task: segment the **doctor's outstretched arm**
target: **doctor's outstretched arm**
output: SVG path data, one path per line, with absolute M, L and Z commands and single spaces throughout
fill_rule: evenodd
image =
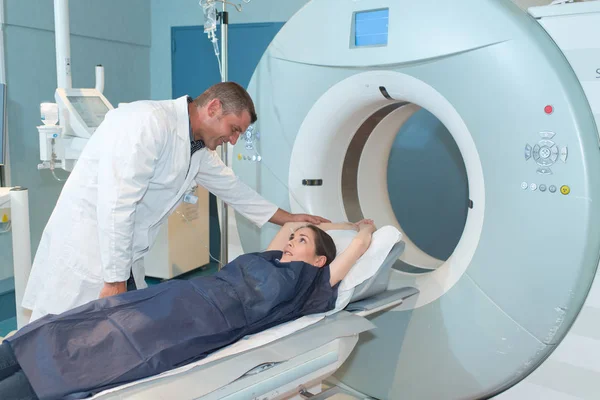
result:
M 269 221 L 270 222 L 279 225 L 283 225 L 288 222 L 304 222 L 313 224 L 318 225 L 324 223 L 329 223 L 330 221 L 324 218 L 307 214 L 292 214 L 283 210 L 279 208 L 273 216 Z
M 204 187 L 214 194 L 256 225 L 261 228 L 267 221 L 281 226 L 287 222 L 307 222 L 317 224 L 330 221 L 323 218 L 305 214 L 290 214 L 265 199 L 239 179 L 230 168 L 224 164 L 215 152 L 208 149 L 198 153 L 201 158 L 199 171 L 196 177 L 196 183 Z

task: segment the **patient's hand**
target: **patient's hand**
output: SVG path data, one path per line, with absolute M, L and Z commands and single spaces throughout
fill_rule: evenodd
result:
M 376 227 L 373 220 L 369 219 L 364 219 L 354 224 L 359 232 L 363 232 L 363 231 L 369 234 L 371 234 L 375 232 L 376 231 Z

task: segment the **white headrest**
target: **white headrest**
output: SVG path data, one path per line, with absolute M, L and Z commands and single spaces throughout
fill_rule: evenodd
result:
M 373 233 L 371 243 L 367 251 L 359 259 L 339 285 L 336 303 L 336 308 L 332 312 L 338 311 L 346 307 L 351 300 L 354 288 L 371 278 L 377 273 L 393 246 L 401 240 L 401 233 L 394 226 L 384 226 Z M 327 232 L 333 239 L 335 243 L 337 251 L 337 255 L 341 254 L 350 244 L 358 232 L 349 230 L 333 230 Z

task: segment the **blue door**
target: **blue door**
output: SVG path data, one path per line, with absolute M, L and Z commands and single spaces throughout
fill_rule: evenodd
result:
M 172 97 L 177 98 L 184 95 L 196 97 L 212 85 L 221 81 L 218 65 L 212 44 L 208 39 L 201 26 L 191 27 L 172 27 Z M 254 71 L 267 47 L 283 25 L 283 21 L 271 23 L 229 24 L 229 41 L 228 45 L 229 55 L 229 73 L 228 80 L 236 82 L 247 88 Z M 220 250 L 220 230 L 218 222 L 218 218 L 216 198 L 210 194 L 210 253 L 218 258 Z M 216 36 L 220 38 L 219 31 Z

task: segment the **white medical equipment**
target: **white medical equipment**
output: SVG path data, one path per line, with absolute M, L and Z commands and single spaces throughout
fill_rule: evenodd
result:
M 558 400 L 594 398 L 600 391 L 598 384 L 600 376 L 600 364 L 598 360 L 600 341 L 597 335 L 600 320 L 597 316 L 600 309 L 600 268 L 577 318 L 569 332 L 548 359 L 523 381 L 497 397 L 498 400 L 513 400 L 547 398 L 554 398 Z M 588 100 L 598 128 L 600 128 L 600 46 L 597 40 L 600 24 L 600 1 L 572 4 L 567 4 L 555 7 L 547 6 L 529 8 L 529 14 L 536 18 L 560 48 L 571 65 L 581 84 L 583 90 Z
M 96 66 L 96 87 L 89 89 L 73 89 L 71 75 L 70 34 L 68 7 L 68 0 L 55 0 L 54 5 L 57 66 L 57 89 L 55 93 L 55 100 L 58 106 L 58 115 L 59 125 L 49 124 L 38 126 L 41 163 L 38 165 L 38 169 L 50 169 L 57 180 L 63 180 L 56 176 L 55 169 L 60 168 L 66 171 L 71 171 L 87 142 L 106 115 L 113 107 L 102 93 L 104 86 L 104 70 L 102 65 Z M 46 104 L 42 104 L 42 117 Z
M 598 41 L 600 2 L 593 1 L 551 6 L 525 13 L 510 1 L 464 0 L 457 2 L 391 0 L 312 0 L 284 25 L 262 58 L 248 89 L 256 104 L 261 140 L 251 152 L 238 143 L 235 153 L 263 155 L 261 164 L 233 159 L 233 168 L 239 177 L 281 208 L 325 216 L 333 220 L 372 218 L 378 225 L 392 224 L 402 231 L 403 223 L 392 203 L 390 182 L 398 182 L 394 175 L 424 176 L 415 168 L 387 170 L 393 143 L 400 132 L 426 110 L 446 129 L 445 139 L 454 142 L 465 166 L 468 196 L 457 212 L 466 214 L 466 223 L 449 258 L 437 259 L 420 248 L 407 229 L 403 238 L 406 245 L 389 288 L 415 287 L 420 291 L 414 302 L 368 317 L 378 328 L 360 337 L 355 351 L 334 375 L 337 380 L 366 396 L 382 399 L 474 399 L 500 396 L 532 398 L 581 399 L 597 398 L 600 375 L 600 343 L 598 336 L 600 287 L 595 282 L 600 251 L 600 208 L 600 155 L 597 122 L 599 85 Z M 274 232 L 258 231 L 238 218 L 239 233 L 245 252 L 264 247 Z M 423 155 L 431 148 L 424 133 L 401 153 L 407 157 Z M 438 172 L 438 181 L 411 180 L 412 184 L 434 189 L 446 176 L 434 159 L 421 167 Z M 434 237 L 446 221 L 432 221 L 425 227 Z M 404 197 L 414 195 L 409 188 L 399 191 Z M 443 208 L 444 192 L 435 197 Z
M 28 190 L 20 187 L 0 187 L 0 210 L 10 209 L 10 230 L 12 234 L 13 266 L 14 271 L 15 291 L 17 325 L 19 328 L 23 326 L 28 322 L 31 315 L 31 311 L 23 308 L 21 304 L 31 268 L 31 249 Z
M 73 136 L 88 138 L 92 135 L 104 119 L 105 115 L 113 107 L 98 89 L 71 89 L 57 88 L 55 97 L 59 106 L 59 110 L 63 110 L 62 117 L 65 123 L 73 132 Z

